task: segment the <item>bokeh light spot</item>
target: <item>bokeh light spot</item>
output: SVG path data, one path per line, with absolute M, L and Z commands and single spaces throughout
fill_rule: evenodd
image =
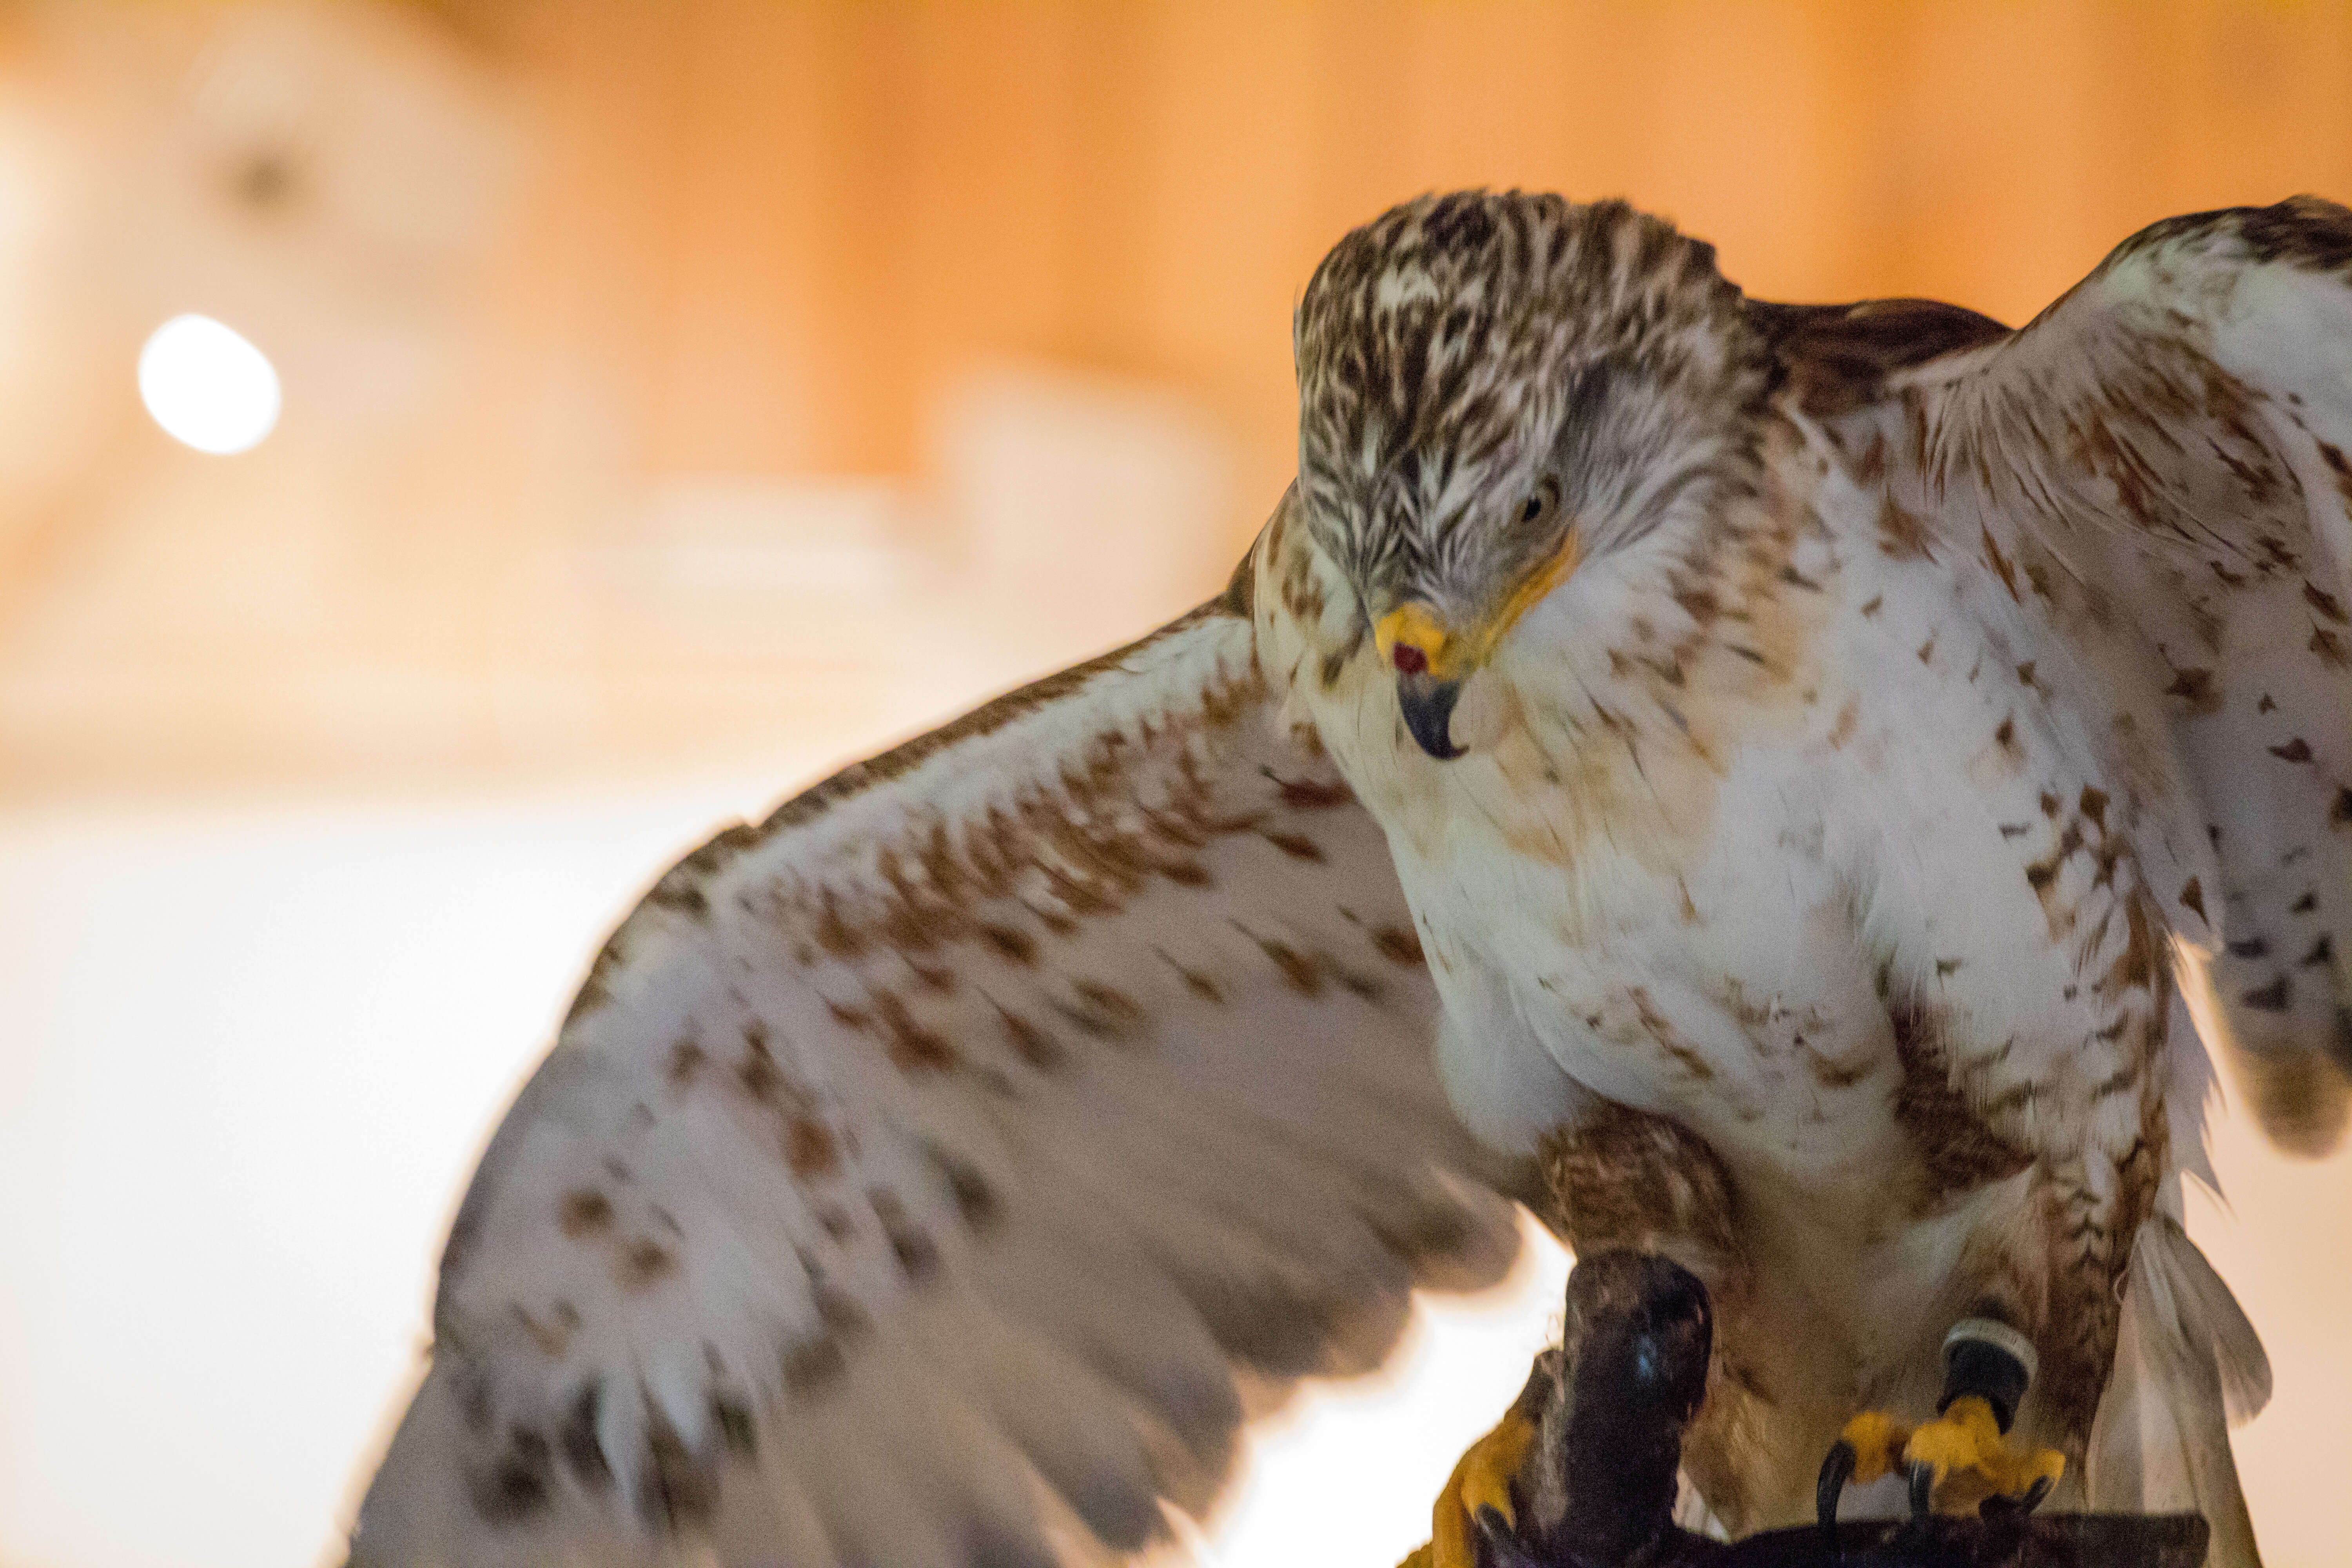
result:
M 280 384 L 274 367 L 258 348 L 226 325 L 199 314 L 183 314 L 164 322 L 150 336 L 139 358 L 138 377 L 142 402 L 158 425 L 175 439 L 195 449 L 222 456 L 242 452 L 258 444 L 274 429 L 282 405 Z

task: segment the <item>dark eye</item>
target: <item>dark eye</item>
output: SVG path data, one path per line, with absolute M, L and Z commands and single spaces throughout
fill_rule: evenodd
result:
M 1531 522 L 1539 517 L 1544 508 L 1544 498 L 1539 494 L 1529 496 L 1523 503 L 1520 515 L 1522 522 Z

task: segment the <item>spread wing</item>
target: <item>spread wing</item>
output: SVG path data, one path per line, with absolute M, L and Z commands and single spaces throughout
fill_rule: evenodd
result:
M 2343 1132 L 2352 1067 L 2352 212 L 2302 197 L 2281 205 L 2177 218 L 2142 232 L 2026 329 L 2001 334 L 1929 310 L 1911 354 L 1890 321 L 1842 354 L 1806 354 L 1804 342 L 1839 336 L 1831 316 L 1790 311 L 1772 319 L 1805 371 L 1790 377 L 1796 400 L 1871 437 L 1862 462 L 1885 487 L 1884 551 L 1890 555 L 1941 554 L 1950 589 L 1982 607 L 1983 624 L 2019 651 L 2014 691 L 2061 684 L 2105 699 L 2086 738 L 2130 798 L 2041 796 L 2042 815 L 2073 824 L 2027 880 L 2054 892 L 2051 936 L 2081 913 L 2084 953 L 2104 939 L 2125 956 L 2084 984 L 2119 986 L 2157 968 L 2147 943 L 2119 942 L 2132 913 L 2097 899 L 2138 880 L 2175 934 L 2209 954 L 2207 1026 L 2231 1048 L 2253 1107 L 2274 1139 L 2304 1153 L 2325 1152 Z M 2260 1407 L 2270 1375 L 2251 1326 L 2172 1219 L 2086 1206 L 2066 1245 L 2102 1253 L 2101 1225 L 2134 1222 L 2114 1363 L 2080 1370 L 2077 1394 L 2105 1388 L 2085 1468 L 2094 1506 L 2198 1507 L 2214 1526 L 2214 1562 L 2257 1562 L 2223 1420 Z M 1991 1072 L 1957 1084 L 1979 1111 L 2041 1148 L 2083 1144 L 2077 1116 L 2032 1114 L 2039 1095 L 2113 1061 L 2104 1036 L 2014 1052 L 2005 1093 Z M 2199 1163 L 2203 1060 L 2185 1029 L 2168 1037 L 2169 1060 L 2116 1067 L 2118 1086 L 2154 1068 L 2168 1075 L 2173 1158 Z M 2128 1126 L 2107 1142 L 2120 1173 L 2139 1149 Z M 2109 824 L 2130 823 L 2129 867 L 2118 871 Z M 1933 519 L 1933 540 L 1906 531 L 1913 515 Z M 2051 1094 L 2050 1105 L 2095 1104 L 2092 1095 Z
M 1799 353 L 1811 375 L 1808 401 L 1830 409 L 1874 400 L 1885 419 L 1894 487 L 1948 525 L 2023 613 L 2053 626 L 2123 700 L 2112 745 L 2185 784 L 2207 842 L 2140 848 L 2144 868 L 2174 868 L 2155 891 L 2190 940 L 2223 939 L 2209 970 L 2218 1016 L 2255 1108 L 2273 1139 L 2302 1152 L 2323 1152 L 2342 1134 L 2352 1063 L 2352 212 L 2307 197 L 2164 221 L 2126 242 L 2084 283 L 2015 334 L 1946 307 L 1871 306 L 1888 331 L 1842 329 L 1823 312 L 1789 311 L 1784 332 L 1852 341 L 1845 353 Z M 2131 707 L 2154 715 L 2163 737 L 2122 734 Z
M 1298 1375 L 1370 1368 L 1393 1343 L 1414 1285 L 1472 1288 L 1498 1279 L 1515 1251 L 1514 1222 L 1444 1104 L 1430 1058 L 1438 1009 L 1383 840 L 1313 741 L 1285 727 L 1254 656 L 1244 578 L 1234 593 L 1129 648 L 1044 681 L 815 787 L 755 826 L 730 827 L 663 877 L 599 956 L 551 1053 L 493 1138 L 444 1255 L 431 1366 L 359 1510 L 352 1560 L 366 1564 L 711 1562 L 918 1565 L 1061 1562 L 1142 1548 L 1165 1530 L 1162 1499 L 1198 1509 L 1228 1470 L 1246 1409 Z

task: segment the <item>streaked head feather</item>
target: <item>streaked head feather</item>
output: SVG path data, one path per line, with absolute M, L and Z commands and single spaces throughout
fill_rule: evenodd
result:
M 1744 449 L 1750 414 L 1763 388 L 1762 356 L 1742 318 L 1739 291 L 1716 271 L 1713 248 L 1616 201 L 1580 206 L 1550 195 L 1473 192 L 1423 197 L 1392 210 L 1345 237 L 1317 268 L 1296 315 L 1294 339 L 1301 401 L 1299 486 L 1319 545 L 1372 602 L 1416 595 L 1462 612 L 1559 540 L 1517 537 L 1511 525 L 1517 506 L 1549 474 L 1562 490 L 1555 529 L 1575 522 L 1589 552 L 1647 530 L 1693 474 Z

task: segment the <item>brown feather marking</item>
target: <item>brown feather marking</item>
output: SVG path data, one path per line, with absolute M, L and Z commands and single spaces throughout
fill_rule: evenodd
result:
M 1045 1072 L 1058 1072 L 1067 1064 L 1067 1052 L 1054 1037 L 1025 1016 L 998 1005 L 998 1011 L 1008 1038 L 1020 1057 L 1032 1067 Z
M 1828 737 L 1828 743 L 1832 750 L 1842 749 L 1851 739 L 1857 727 L 1859 705 L 1857 699 L 1849 699 L 1842 707 Z
M 2174 679 L 2165 689 L 2165 695 L 2182 699 L 2192 712 L 2202 715 L 2217 711 L 2222 700 L 2211 669 L 2201 668 L 2183 668 L 2174 669 Z
M 980 927 L 982 936 L 994 951 L 1006 959 L 1024 967 L 1034 966 L 1036 961 L 1036 945 L 1034 938 L 1015 928 L 990 922 Z
M 624 1289 L 634 1291 L 645 1289 L 676 1271 L 678 1266 L 677 1257 L 667 1247 L 649 1237 L 641 1237 L 625 1246 L 614 1259 L 614 1277 Z
M 1997 574 L 2013 601 L 2021 603 L 2013 570 L 2009 561 L 2002 553 L 1989 527 L 1981 528 L 1981 546 L 1984 561 Z
M 1894 1090 L 1892 1111 L 1907 1134 L 1926 1178 L 1917 1212 L 1931 1215 L 1987 1184 L 2015 1174 L 2032 1163 L 2032 1154 L 2003 1139 L 1982 1119 L 1954 1082 L 1951 1065 L 1939 1040 L 1937 1015 L 1896 994 L 1888 999 L 1886 1009 L 1902 1075 Z
M 1738 1258 L 1731 1178 L 1712 1147 L 1675 1121 L 1612 1102 L 1579 1123 L 1552 1134 L 1541 1143 L 1539 1158 L 1553 1201 L 1552 1212 L 1575 1251 L 1583 1253 L 1618 1247 L 1680 1254 L 1694 1241 L 1722 1266 Z
M 2126 937 L 2125 947 L 2098 984 L 2099 993 L 2111 1001 L 2120 1000 L 2126 992 L 2147 990 L 2156 985 L 2162 963 L 2161 938 L 2141 899 L 2132 898 L 2126 902 Z
M 983 737 L 1081 689 L 1095 678 L 1125 668 L 1146 647 L 1189 630 L 1206 620 L 1231 614 L 1220 599 L 1196 608 L 1141 639 L 1000 697 L 950 723 L 882 754 L 843 770 L 781 805 L 753 830 L 761 840 L 778 831 L 813 820 L 844 800 L 908 773 L 938 753 L 969 740 Z M 1204 709 L 1211 705 L 1208 694 L 1203 694 Z
M 1716 1069 L 1704 1054 L 1683 1041 L 1669 1021 L 1654 1008 L 1646 988 L 1637 986 L 1627 989 L 1626 995 L 1634 1005 L 1640 1027 L 1696 1081 L 1710 1081 L 1716 1077 Z
M 1146 1032 L 1147 1017 L 1141 1006 L 1131 996 L 1103 982 L 1088 979 L 1072 983 L 1076 1004 L 1055 1003 L 1057 1011 L 1087 1033 L 1110 1041 L 1129 1042 L 1139 1038 Z
M 1269 843 L 1291 858 L 1312 863 L 1322 863 L 1326 858 L 1319 846 L 1311 838 L 1303 834 L 1268 829 L 1260 835 Z
M 1803 1053 L 1808 1068 L 1816 1082 L 1824 1089 L 1835 1090 L 1851 1087 L 1872 1076 L 1876 1063 L 1865 1053 L 1848 1063 L 1837 1063 L 1816 1048 L 1806 1045 Z
M 2335 479 L 2347 515 L 2352 515 L 2352 464 L 2340 449 L 2329 443 L 2320 442 L 2317 447 Z
M 1746 300 L 1745 313 L 1763 330 L 1798 405 L 1809 415 L 1826 416 L 1856 409 L 1881 397 L 1891 373 L 2008 335 L 2008 328 L 1976 312 L 1934 300 L 1896 299 L 1830 306 L 1793 306 Z M 1853 465 L 1859 483 L 1873 483 L 1885 463 L 1883 440 L 1874 437 L 1873 445 Z
M 2289 978 L 2281 973 L 2268 985 L 2248 989 L 2242 993 L 2241 1001 L 2246 1006 L 2257 1011 L 2274 1013 L 2284 1013 L 2291 1004 L 2292 991 Z
M 833 1173 L 839 1167 L 839 1147 L 833 1131 L 812 1117 L 797 1114 L 787 1122 L 784 1142 L 784 1154 L 789 1167 L 797 1178 L 810 1179 Z
M 1165 950 L 1154 948 L 1158 955 L 1176 972 L 1190 991 L 1205 1000 L 1221 1005 L 1225 1001 L 1224 994 L 1213 977 L 1186 965 Z
M 614 1214 L 611 1201 L 601 1193 L 591 1189 L 574 1189 L 565 1194 L 559 1207 L 559 1226 L 565 1237 L 580 1239 L 606 1231 L 614 1222 Z
M 814 928 L 819 945 L 836 959 L 853 960 L 864 952 L 866 944 L 863 934 L 852 929 L 842 917 L 836 895 L 829 886 L 820 893 L 821 910 Z
M 910 1075 L 949 1071 L 961 1064 L 959 1055 L 946 1039 L 922 1024 L 898 996 L 887 990 L 877 988 L 870 994 L 873 1009 L 882 1026 L 885 1049 L 894 1065 Z
M 1877 521 L 1877 531 L 1881 552 L 1892 560 L 1932 560 L 1932 535 L 1925 521 L 1901 505 L 1890 494 L 1883 497 Z
M 1314 996 L 1320 994 L 1324 985 L 1323 977 L 1318 965 L 1287 943 L 1275 938 L 1252 935 L 1259 948 L 1275 966 L 1288 987 L 1303 995 Z
M 1255 544 L 1240 560 L 1230 575 L 1225 589 L 1214 602 L 1220 613 L 1234 616 L 1246 621 L 1254 619 L 1255 605 L 1255 590 L 1257 563 L 1257 551 Z M 1277 509 L 1277 521 L 1269 525 L 1268 537 L 1275 537 L 1279 526 L 1278 518 L 1287 510 L 1286 506 Z
M 756 1103 L 764 1105 L 775 1100 L 785 1087 L 783 1075 L 766 1046 L 763 1032 L 755 1026 L 745 1032 L 746 1055 L 736 1068 L 736 1080 L 746 1097 Z
M 543 1320 L 519 1302 L 510 1303 L 511 1313 L 541 1352 L 551 1359 L 561 1359 L 581 1321 L 577 1310 L 568 1302 L 557 1301 L 550 1318 Z

